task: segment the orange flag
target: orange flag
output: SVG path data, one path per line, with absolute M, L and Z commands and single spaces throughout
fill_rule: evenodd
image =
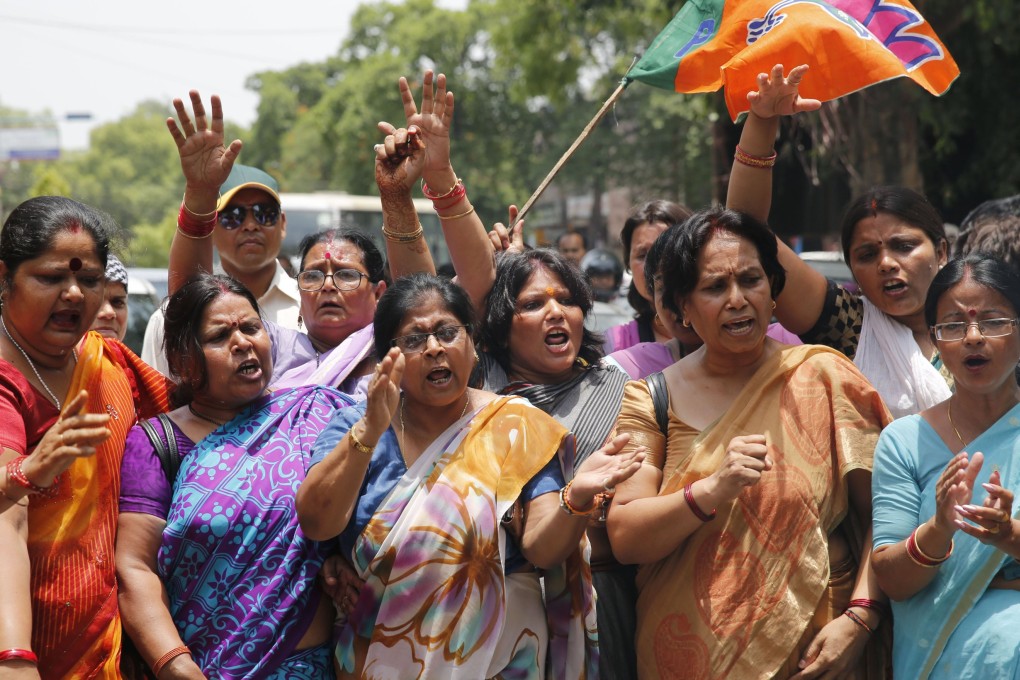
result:
M 928 23 L 908 0 L 689 0 L 626 76 L 631 79 L 680 92 L 709 92 L 724 87 L 728 110 L 734 119 L 748 108 L 746 93 L 757 89 L 756 76 L 780 62 L 789 68 L 803 63 L 811 66 L 811 76 L 800 85 L 801 96 L 828 101 L 882 81 L 907 76 L 936 96 L 945 92 L 960 73 L 957 65 Z

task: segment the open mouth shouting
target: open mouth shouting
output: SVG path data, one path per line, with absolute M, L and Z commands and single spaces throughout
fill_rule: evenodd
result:
M 78 330 L 82 317 L 81 312 L 74 310 L 61 310 L 50 315 L 50 323 L 59 330 L 74 331 Z
M 257 380 L 261 378 L 263 373 L 260 362 L 254 358 L 250 358 L 241 363 L 236 372 L 240 376 L 248 380 Z
M 426 376 L 426 378 L 430 384 L 441 387 L 445 386 L 451 382 L 453 378 L 453 372 L 447 367 L 443 366 L 439 366 L 432 369 Z
M 755 324 L 755 319 L 752 317 L 740 317 L 740 318 L 725 322 L 722 326 L 725 331 L 732 335 L 741 336 L 749 334 L 753 331 Z
M 882 288 L 882 292 L 885 294 L 893 297 L 897 297 L 905 293 L 908 289 L 908 285 L 903 281 L 899 279 L 892 279 L 883 283 Z
M 973 371 L 979 370 L 991 361 L 991 359 L 981 354 L 971 354 L 966 356 L 963 360 L 964 365 L 969 369 Z
M 570 350 L 570 336 L 568 331 L 564 329 L 558 328 L 550 331 L 545 335 L 544 340 L 546 347 L 553 353 L 559 354 Z

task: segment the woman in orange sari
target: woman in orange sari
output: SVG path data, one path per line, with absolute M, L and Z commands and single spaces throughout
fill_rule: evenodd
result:
M 50 678 L 117 678 L 121 639 L 114 566 L 114 545 L 120 465 L 126 433 L 140 414 L 147 416 L 166 409 L 165 380 L 118 342 L 87 332 L 102 304 L 112 219 L 93 209 L 64 197 L 40 197 L 24 202 L 11 213 L 0 235 L 0 488 L 0 578 L 6 590 L 0 600 L 0 669 L 5 677 Z
M 682 225 L 682 234 L 660 262 L 664 301 L 705 341 L 703 346 L 658 374 L 627 384 L 617 432 L 632 435 L 628 447 L 645 446 L 650 452 L 641 470 L 618 487 L 607 524 L 614 553 L 621 562 L 639 564 L 636 649 L 641 678 L 698 678 L 783 679 L 866 677 L 861 655 L 886 606 L 870 566 L 870 468 L 877 436 L 890 417 L 877 394 L 846 357 L 822 346 L 785 346 L 765 336 L 784 278 L 773 235 L 752 217 L 732 211 L 715 210 L 695 214 Z M 662 427 L 656 417 L 656 400 L 649 387 L 661 396 Z

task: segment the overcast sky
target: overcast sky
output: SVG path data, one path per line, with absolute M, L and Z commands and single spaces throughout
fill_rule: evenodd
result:
M 257 97 L 243 86 L 248 75 L 265 70 L 278 70 L 305 61 L 318 61 L 335 54 L 348 31 L 350 19 L 360 0 L 249 0 L 239 3 L 216 0 L 178 0 L 169 4 L 147 0 L 35 0 L 0 0 L 0 104 L 37 113 L 48 109 L 58 117 L 80 112 L 92 114 L 92 122 L 61 122 L 61 143 L 64 148 L 83 148 L 91 125 L 112 121 L 132 111 L 138 102 L 148 99 L 166 101 L 169 113 L 171 100 L 196 87 L 204 96 L 215 92 L 223 98 L 227 118 L 248 126 L 254 119 Z M 465 1 L 448 0 L 439 4 L 463 8 Z

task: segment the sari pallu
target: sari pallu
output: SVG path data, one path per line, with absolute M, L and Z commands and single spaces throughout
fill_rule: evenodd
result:
M 698 436 L 687 456 L 682 456 L 673 469 L 665 469 L 660 495 L 677 492 L 687 484 L 717 471 L 733 436 L 764 433 L 773 465 L 756 485 L 743 490 L 736 500 L 717 508 L 717 518 L 700 526 L 672 555 L 639 570 L 638 629 L 637 639 L 639 674 L 642 678 L 771 679 L 798 649 L 802 636 L 825 599 L 830 575 L 828 537 L 849 515 L 846 475 L 854 469 L 870 470 L 875 441 L 890 417 L 877 394 L 845 357 L 822 346 L 785 347 L 767 359 L 722 417 Z M 848 535 L 863 539 L 863 531 L 847 531 Z
M 536 574 L 504 574 L 507 535 L 499 522 L 530 480 L 565 446 L 569 458 L 571 438 L 563 427 L 520 399 L 503 397 L 453 424 L 419 457 L 387 495 L 355 543 L 351 563 L 365 581 L 353 612 L 343 627 L 337 654 L 345 678 L 435 678 L 477 680 L 491 677 L 572 680 L 595 677 L 597 647 L 590 573 L 581 546 L 563 566 L 545 572 L 543 608 Z
M 39 671 L 42 679 L 117 677 L 121 643 L 121 627 L 118 607 L 114 557 L 121 463 L 126 435 L 138 417 L 149 417 L 167 409 L 166 379 L 118 343 L 108 341 L 91 331 L 80 345 L 78 359 L 65 402 L 84 389 L 88 391 L 87 411 L 94 413 L 109 413 L 111 436 L 97 448 L 96 455 L 75 460 L 59 479 L 55 497 L 31 497 L 28 512 L 33 624 L 31 645 L 39 658 Z
M 185 457 L 173 486 L 173 497 L 156 564 L 167 591 L 170 612 L 195 661 L 209 677 L 265 679 L 287 662 L 313 619 L 319 601 L 315 580 L 326 555 L 325 545 L 307 539 L 300 530 L 295 507 L 296 490 L 305 477 L 305 458 L 334 410 L 352 403 L 344 394 L 330 388 L 308 387 L 278 392 L 262 398 L 232 420 L 210 433 Z
M 1020 676 L 1020 619 L 1015 612 L 1020 611 L 1020 591 L 988 588 L 992 580 L 1005 566 L 1012 579 L 1017 579 L 1015 563 L 1010 556 L 960 531 L 955 534 L 953 554 L 939 567 L 933 580 L 923 589 L 906 600 L 892 602 L 894 617 L 894 669 L 897 680 L 926 679 L 930 677 L 1006 680 Z M 966 451 L 981 451 L 986 456 L 977 482 L 986 481 L 995 467 L 1000 470 L 1003 487 L 1015 491 L 1020 488 L 1020 406 L 1016 406 L 967 446 Z M 884 437 L 880 449 L 891 444 L 922 447 L 923 452 L 946 446 L 933 429 L 918 416 L 919 423 L 896 423 L 903 429 Z M 935 486 L 940 475 L 936 473 L 922 491 L 917 521 L 918 526 L 936 513 Z M 970 503 L 980 504 L 987 493 L 978 486 Z M 1020 508 L 1014 506 L 1014 517 L 1020 517 Z M 946 460 L 952 457 L 947 449 Z

